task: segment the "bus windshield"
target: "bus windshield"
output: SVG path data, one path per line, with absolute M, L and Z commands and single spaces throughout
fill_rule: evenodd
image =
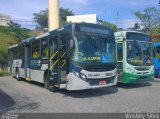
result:
M 73 59 L 75 62 L 88 63 L 115 63 L 116 61 L 114 57 L 114 45 L 115 45 L 113 37 L 107 35 L 91 33 L 76 33 L 75 38 L 74 36 L 75 42 L 75 47 L 73 55 Z
M 152 49 L 152 44 L 148 42 L 143 42 L 139 41 L 135 40 L 137 41 L 127 41 L 127 60 L 129 64 L 140 66 L 151 65 L 153 64 L 152 51 L 153 47 Z

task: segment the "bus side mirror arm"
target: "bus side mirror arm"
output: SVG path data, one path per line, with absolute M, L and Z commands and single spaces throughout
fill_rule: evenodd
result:
M 67 53 L 67 58 L 68 60 L 71 56 L 73 52 L 74 46 L 74 40 L 72 38 L 69 42 L 69 43 L 68 47 L 69 45 Z
M 74 40 L 72 38 L 70 41 L 70 50 L 74 48 Z

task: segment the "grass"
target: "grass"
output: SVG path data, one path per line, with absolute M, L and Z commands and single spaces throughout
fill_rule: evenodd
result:
M 0 63 L 3 64 L 7 64 L 8 50 L 9 46 L 11 46 L 16 43 L 18 39 L 16 40 L 15 41 L 15 36 L 12 34 L 17 34 L 17 32 L 13 33 L 12 31 L 11 33 L 8 27 L 4 27 L 0 26 Z M 31 36 L 41 34 L 41 32 L 37 31 L 33 31 L 21 29 L 18 30 L 22 30 L 22 34 L 24 35 L 20 36 L 23 38 L 24 36 L 24 38 L 28 36 L 28 37 Z M 2 76 L 6 74 L 2 73 L 0 73 L 0 77 L 2 74 Z
M 1 46 L 8 48 L 9 46 L 13 44 L 13 40 L 8 34 L 1 32 L 0 33 L 0 47 L 3 47 Z
M 0 77 L 9 76 L 9 73 L 7 72 L 0 72 Z

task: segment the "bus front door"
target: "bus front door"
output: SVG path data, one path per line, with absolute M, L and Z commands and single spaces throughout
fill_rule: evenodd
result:
M 66 84 L 66 80 L 67 70 L 67 42 L 66 42 L 68 38 L 68 34 L 64 33 L 63 33 L 59 35 L 59 43 L 60 41 L 59 45 L 60 43 L 59 48 L 59 57 L 58 55 L 59 59 L 58 66 L 59 70 L 58 75 L 59 73 L 59 80 L 60 78 L 59 82 L 59 86 L 61 84 Z
M 124 57 L 123 54 L 124 56 L 123 50 L 124 52 L 123 48 L 124 50 L 123 45 L 123 43 L 117 43 L 116 46 L 116 56 L 118 65 L 117 69 L 118 67 L 118 81 L 120 81 L 120 83 L 123 79 L 123 71 L 124 73 L 123 68 L 124 67 L 123 64 L 124 66 L 123 59 L 124 61 Z
M 62 85 L 60 84 L 64 84 L 64 88 L 66 87 L 66 83 L 67 67 L 67 60 L 66 56 L 67 52 L 66 53 L 67 49 L 67 42 L 66 42 L 68 35 L 64 33 L 65 34 L 60 34 L 57 36 L 52 36 L 52 38 L 50 40 L 50 49 L 53 49 L 51 50 L 50 51 L 50 70 L 52 71 L 53 79 L 53 85 L 59 88 L 63 88 L 61 87 Z M 52 51 L 54 52 L 51 52 Z
M 26 45 L 25 50 L 25 77 L 30 79 L 31 78 L 30 73 L 31 59 L 31 45 Z

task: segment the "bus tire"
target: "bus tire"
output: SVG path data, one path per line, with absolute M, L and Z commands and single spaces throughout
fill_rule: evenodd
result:
M 58 88 L 53 85 L 54 86 L 52 86 L 48 89 L 52 92 L 57 92 Z
M 44 79 L 43 77 L 44 81 L 44 88 L 47 89 L 49 88 L 48 75 L 48 71 L 45 71 L 44 74 Z
M 49 83 L 47 79 L 44 79 L 44 88 L 47 89 L 49 88 Z
M 57 87 L 54 86 L 54 82 L 51 86 L 49 83 L 48 71 L 47 70 L 44 74 L 44 88 L 47 89 L 52 92 L 56 92 L 57 91 Z
M 17 81 L 20 81 L 19 71 L 20 70 L 16 69 L 16 77 Z

